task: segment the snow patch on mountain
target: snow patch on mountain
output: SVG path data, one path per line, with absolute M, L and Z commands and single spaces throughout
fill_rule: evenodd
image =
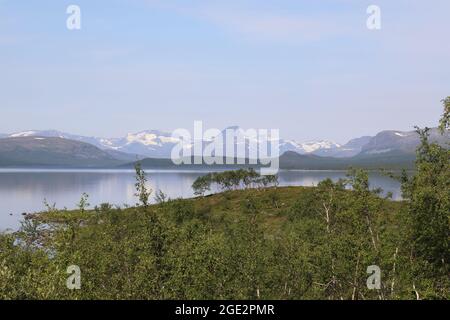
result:
M 37 131 L 22 131 L 24 132 L 20 132 L 9 135 L 9 137 L 28 137 L 36 135 Z
M 394 134 L 400 137 L 407 137 L 409 134 L 401 132 L 395 132 Z
M 158 145 L 158 142 L 156 141 L 157 137 L 155 134 L 153 134 L 145 132 L 139 132 L 141 133 L 133 134 L 128 134 L 126 139 L 128 143 L 133 143 L 137 142 L 147 146 L 150 145 Z
M 325 140 L 320 140 L 322 141 L 311 141 L 303 143 L 300 144 L 301 148 L 307 153 L 311 153 L 316 151 L 320 149 L 333 149 L 338 148 L 341 146 L 340 145 L 334 142 Z

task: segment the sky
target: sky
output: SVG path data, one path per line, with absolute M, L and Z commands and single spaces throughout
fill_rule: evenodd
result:
M 373 135 L 382 130 L 412 130 L 413 126 L 435 126 L 442 112 L 441 99 L 450 94 L 450 2 L 446 0 L 421 1 L 413 0 L 326 0 L 322 1 L 290 0 L 163 1 L 155 0 L 48 0 L 32 1 L 0 0 L 0 134 L 28 130 L 54 129 L 76 134 L 106 137 L 120 137 L 127 133 L 150 129 L 171 130 L 184 127 L 192 132 L 194 120 L 202 120 L 205 128 L 223 128 L 237 124 L 245 129 L 280 129 L 280 137 L 301 141 L 327 139 L 342 143 L 359 136 Z M 381 11 L 381 30 L 369 30 L 366 25 L 368 5 L 377 5 Z M 68 5 L 78 5 L 81 10 L 81 30 L 69 30 L 65 24 L 70 15 L 66 12 Z

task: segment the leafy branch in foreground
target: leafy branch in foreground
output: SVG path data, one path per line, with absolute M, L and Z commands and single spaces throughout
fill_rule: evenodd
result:
M 450 217 L 450 150 L 443 147 L 436 143 L 429 143 L 429 128 L 421 129 L 416 127 L 417 132 L 420 136 L 421 143 L 416 152 L 416 171 L 413 177 L 403 182 L 404 197 L 408 203 L 407 214 L 403 222 L 409 226 L 408 242 L 404 245 L 409 249 L 409 258 L 413 266 L 412 272 L 414 276 L 412 282 L 412 289 L 415 293 L 417 299 L 424 298 L 434 298 L 445 295 L 448 282 L 450 252 L 450 229 L 449 225 Z M 445 135 L 449 125 L 450 96 L 443 100 L 444 108 L 444 113 L 440 121 L 440 133 Z
M 444 107 L 444 111 L 440 121 L 439 130 L 440 128 L 441 133 L 445 133 L 449 128 L 450 124 L 450 96 L 442 100 L 443 105 Z

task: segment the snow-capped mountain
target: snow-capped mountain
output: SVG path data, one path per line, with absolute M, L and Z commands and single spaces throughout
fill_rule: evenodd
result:
M 280 154 L 288 151 L 292 151 L 296 152 L 300 154 L 317 154 L 321 152 L 332 152 L 342 146 L 332 141 L 327 140 L 311 141 L 305 142 L 303 143 L 291 140 L 284 140 L 280 139 Z
M 148 130 L 135 133 L 130 133 L 123 137 L 115 138 L 87 137 L 54 130 L 30 130 L 6 135 L 2 137 L 30 137 L 34 136 L 49 137 L 56 137 L 88 143 L 97 147 L 122 160 L 147 157 L 156 158 L 170 158 L 173 147 L 179 143 L 180 139 L 172 137 L 172 133 L 158 130 Z M 407 132 L 397 131 L 382 131 L 373 137 L 367 136 L 354 139 L 343 145 L 331 141 L 325 140 L 302 142 L 291 140 L 279 139 L 280 154 L 291 151 L 301 154 L 309 154 L 333 157 L 350 157 L 360 154 L 376 154 L 398 150 L 406 152 L 413 152 L 420 142 L 418 134 L 414 131 Z M 235 155 L 239 148 L 245 148 L 246 158 L 251 154 L 250 150 L 253 144 L 271 139 L 254 132 L 235 126 L 226 128 L 217 135 L 223 139 L 224 149 L 222 155 L 226 155 L 225 150 L 227 143 L 227 131 L 232 133 Z M 449 139 L 448 135 L 440 136 L 434 128 L 430 133 L 430 140 L 445 143 Z M 216 141 L 214 137 L 210 137 L 210 139 L 202 140 L 203 149 Z M 189 141 L 186 147 L 194 149 L 194 141 Z
M 245 130 L 237 126 L 233 127 L 229 127 L 222 131 L 222 136 L 226 136 L 226 131 L 231 131 L 231 132 L 235 138 L 234 144 L 239 147 L 239 143 L 245 143 L 247 151 L 251 148 L 251 144 L 263 143 L 267 143 L 268 147 L 270 146 L 269 142 L 275 140 L 279 140 L 279 153 L 282 154 L 288 151 L 292 151 L 301 154 L 310 154 L 320 152 L 320 150 L 333 150 L 340 147 L 340 145 L 334 142 L 326 140 L 322 140 L 305 142 L 300 142 L 292 140 L 286 140 L 279 137 L 271 137 L 269 131 L 267 134 L 270 136 L 267 136 L 262 132 L 257 131 Z M 226 139 L 224 139 L 224 143 L 226 143 Z
M 54 130 L 32 130 L 28 131 L 23 131 L 7 135 L 7 137 L 29 137 L 33 136 L 48 137 L 56 137 L 88 143 L 104 150 L 110 151 L 110 154 L 117 155 L 122 153 L 133 155 L 135 160 L 136 156 L 141 157 L 170 158 L 171 151 L 174 145 L 178 143 L 177 139 L 172 138 L 171 133 L 155 130 L 142 131 L 137 133 L 129 133 L 126 137 L 116 138 L 90 137 L 72 134 Z
M 130 133 L 123 137 L 119 138 L 113 138 L 91 137 L 76 135 L 55 130 L 29 130 L 6 135 L 9 137 L 28 137 L 32 136 L 53 137 L 57 137 L 89 143 L 98 147 L 104 150 L 110 150 L 130 154 L 156 158 L 170 158 L 173 147 L 180 142 L 180 139 L 172 137 L 172 133 L 158 130 L 148 130 L 135 133 Z M 250 146 L 263 141 L 267 142 L 270 138 L 264 136 L 259 132 L 253 132 L 249 130 L 245 130 L 237 126 L 225 128 L 217 137 L 223 138 L 223 144 L 225 149 L 227 142 L 227 131 L 231 133 L 234 138 L 235 151 L 237 155 L 237 149 L 244 147 L 239 144 L 245 143 L 246 155 L 248 157 Z M 324 140 L 318 141 L 312 141 L 303 143 L 290 140 L 279 139 L 280 145 L 280 154 L 290 150 L 301 154 L 316 153 L 326 150 L 331 151 L 341 147 L 336 143 Z M 203 148 L 215 142 L 215 138 L 211 138 L 206 140 L 202 141 Z M 193 140 L 187 146 L 187 148 L 193 148 Z M 223 155 L 226 154 L 224 148 Z
M 172 133 L 155 130 L 149 130 L 136 133 L 130 133 L 126 136 L 122 138 L 116 138 L 110 139 L 102 138 L 99 142 L 101 148 L 108 148 L 127 153 L 137 154 L 155 158 L 170 158 L 172 148 L 179 142 L 179 139 L 172 138 Z

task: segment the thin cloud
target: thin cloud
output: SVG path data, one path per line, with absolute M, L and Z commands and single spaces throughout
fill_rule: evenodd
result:
M 337 28 L 336 23 L 329 19 L 323 17 L 309 18 L 296 15 L 292 15 L 262 12 L 229 11 L 225 10 L 209 9 L 209 8 L 202 11 L 200 15 L 211 22 L 227 30 L 254 37 L 259 40 L 286 41 L 294 41 L 292 42 L 317 40 L 326 37 L 334 36 L 345 33 L 342 28 Z
M 145 2 L 151 6 L 173 11 L 179 14 L 192 17 L 210 23 L 219 28 L 231 33 L 244 36 L 248 39 L 252 39 L 260 41 L 278 41 L 298 43 L 299 42 L 315 41 L 320 39 L 338 36 L 349 35 L 353 33 L 352 29 L 348 24 L 348 17 L 328 14 L 325 12 L 307 15 L 293 14 L 271 10 L 263 10 L 246 6 L 239 5 L 235 3 L 219 4 L 210 3 L 208 4 L 200 4 L 196 3 L 188 5 L 175 2 L 163 2 L 156 0 L 149 0 Z

